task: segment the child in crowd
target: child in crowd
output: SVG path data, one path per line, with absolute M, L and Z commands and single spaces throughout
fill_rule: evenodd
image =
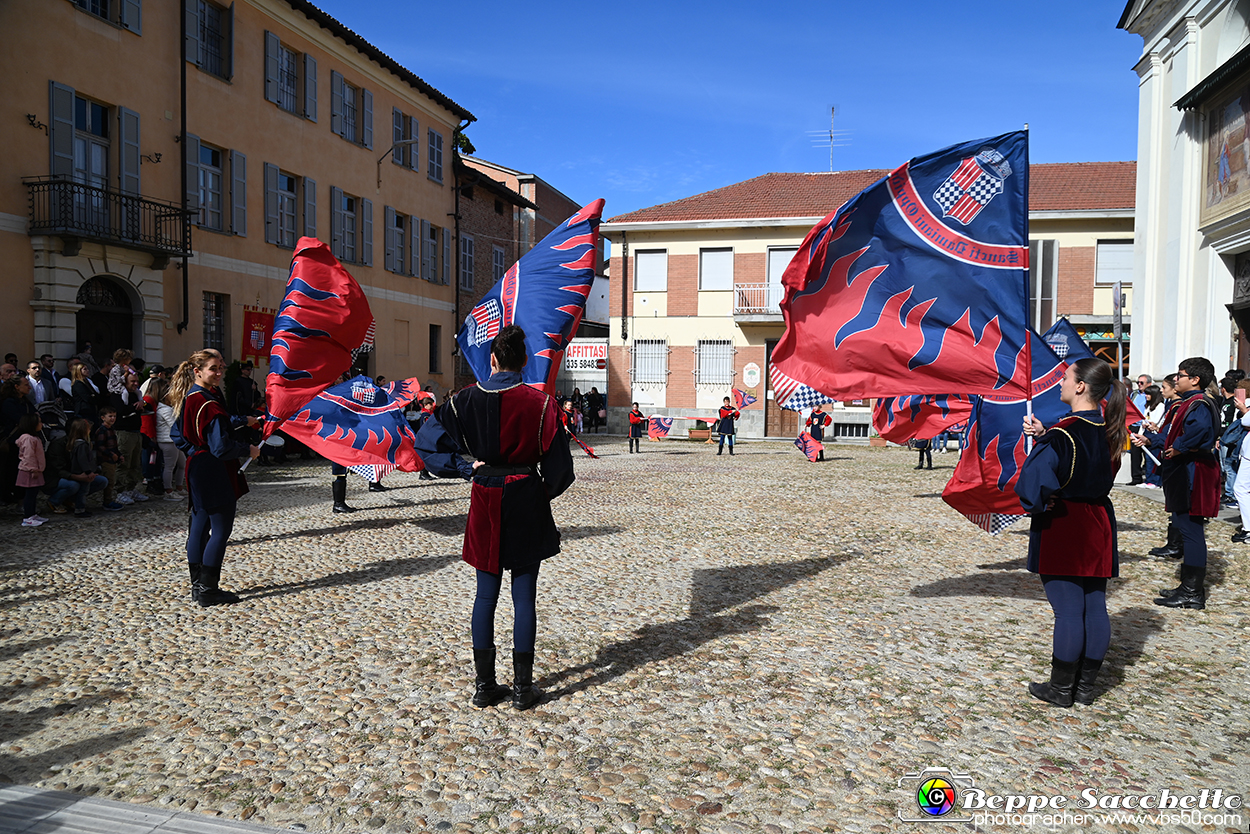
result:
M 97 461 L 92 441 L 90 439 L 92 430 L 89 421 L 82 419 L 76 419 L 71 423 L 67 439 L 70 449 L 70 479 L 78 482 L 79 487 L 75 497 L 75 516 L 79 518 L 90 517 L 91 513 L 86 509 L 85 502 L 88 494 L 110 487 L 110 483 L 105 476 L 99 474 L 100 465 Z M 120 505 L 115 504 L 113 509 L 121 509 Z
M 39 489 L 44 483 L 45 456 L 41 432 L 42 424 L 38 415 L 29 414 L 22 417 L 17 427 L 18 472 L 16 478 L 16 486 L 25 488 L 22 527 L 38 527 L 48 520 L 37 515 L 36 510 Z
M 103 498 L 103 509 L 107 511 L 119 511 L 126 505 L 134 502 L 125 495 L 118 495 L 115 487 L 117 466 L 122 460 L 118 447 L 118 440 L 113 427 L 117 418 L 117 410 L 112 406 L 104 406 L 99 409 L 100 422 L 92 434 L 93 444 L 93 458 L 107 482 Z

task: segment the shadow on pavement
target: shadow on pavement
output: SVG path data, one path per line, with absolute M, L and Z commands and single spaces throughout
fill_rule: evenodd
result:
M 1009 597 L 1045 601 L 1042 585 L 1036 575 L 1024 572 L 1007 572 L 1003 573 L 984 573 L 945 578 L 928 584 L 915 586 L 909 592 L 911 596 L 921 598 L 956 597 Z
M 340 534 L 361 530 L 384 529 L 415 520 L 408 518 L 377 518 L 373 519 L 360 519 L 328 527 L 304 530 L 296 530 L 288 532 L 231 540 L 230 545 L 243 545 L 309 537 L 320 537 L 325 535 Z M 372 508 L 360 508 L 364 511 Z M 378 510 L 387 509 L 379 506 Z
M 414 576 L 436 571 L 460 560 L 460 553 L 437 556 L 411 557 L 370 563 L 359 569 L 335 573 L 316 578 L 287 583 L 244 589 L 237 592 L 245 600 L 254 600 L 297 593 L 323 588 L 366 584 L 390 578 Z
M 0 662 L 15 658 L 27 652 L 46 647 L 53 646 L 65 641 L 75 639 L 69 635 L 46 637 L 0 646 Z
M 15 710 L 0 710 L 0 739 L 10 742 L 39 731 L 46 727 L 49 719 L 96 706 L 130 698 L 132 694 L 119 690 L 109 690 L 87 696 L 25 711 Z M 5 689 L 24 689 L 29 687 L 7 687 Z
M 1144 653 L 1147 645 L 1155 635 L 1163 631 L 1167 620 L 1163 609 L 1143 606 L 1121 610 L 1111 616 L 1111 642 L 1100 680 L 1101 688 L 1108 690 L 1113 689 L 1124 681 L 1127 669 L 1137 664 Z
M 728 635 L 756 631 L 769 623 L 768 615 L 779 610 L 776 606 L 751 605 L 723 615 L 716 612 L 740 605 L 833 567 L 854 557 L 849 554 L 839 556 L 695 571 L 692 577 L 690 615 L 682 620 L 649 625 L 635 631 L 635 637 L 601 647 L 593 661 L 568 668 L 544 677 L 542 685 L 551 687 L 579 674 L 591 673 L 588 677 L 550 690 L 546 697 L 551 700 L 605 683 L 640 667 L 683 655 L 712 640 Z
M 0 754 L 0 772 L 17 784 L 29 783 L 39 779 L 53 766 L 71 763 L 115 749 L 147 735 L 147 729 L 134 728 L 105 734 L 80 741 L 68 743 L 28 757 Z

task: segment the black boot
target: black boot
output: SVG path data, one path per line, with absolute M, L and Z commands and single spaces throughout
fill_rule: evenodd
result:
M 240 598 L 233 593 L 219 588 L 221 566 L 211 567 L 202 565 L 200 573 L 198 604 L 202 607 L 231 604 L 239 602 Z
M 1169 523 L 1167 533 L 1167 543 L 1163 546 L 1154 548 L 1149 551 L 1149 555 L 1164 558 L 1168 558 L 1177 559 L 1183 557 L 1183 541 L 1179 530 L 1180 529 Z
M 419 477 L 420 480 L 436 480 L 436 478 L 427 471 L 423 469 L 420 474 Z
M 824 456 L 824 452 L 822 449 L 818 454 L 818 461 L 823 461 L 825 460 Z
M 482 708 L 491 706 L 511 696 L 512 692 L 511 688 L 497 683 L 495 670 L 496 648 L 492 648 L 483 650 L 473 649 L 476 678 L 475 683 L 475 693 L 472 699 L 472 703 L 475 707 Z
M 198 602 L 200 595 L 201 565 L 188 563 L 188 567 L 190 576 L 191 588 L 191 599 Z
M 734 456 L 734 446 L 730 444 L 729 448 L 729 452 L 730 456 Z
M 368 487 L 368 491 L 375 492 L 380 492 L 387 491 L 390 489 L 385 486 L 380 482 L 371 482 Z
M 346 476 L 339 476 L 334 478 L 332 483 L 333 509 L 333 513 L 351 513 L 357 510 L 346 504 Z
M 1067 662 L 1052 657 L 1052 667 L 1050 681 L 1046 683 L 1036 682 L 1029 684 L 1029 691 L 1035 698 L 1063 707 L 1070 707 L 1073 702 L 1073 691 L 1078 671 L 1079 661 Z
M 1104 660 L 1096 660 L 1082 659 L 1079 676 L 1073 698 L 1075 702 L 1085 705 L 1091 705 L 1095 699 L 1094 684 Z
M 1170 595 L 1165 595 L 1154 600 L 1154 604 L 1166 607 L 1177 608 L 1196 609 L 1200 610 L 1205 608 L 1205 592 L 1204 583 L 1206 570 L 1205 566 L 1193 566 L 1181 564 L 1181 585 Z
M 513 707 L 518 710 L 525 710 L 540 702 L 544 694 L 538 687 L 533 684 L 533 670 L 534 652 L 523 653 L 513 652 L 514 670 L 514 680 L 512 698 Z

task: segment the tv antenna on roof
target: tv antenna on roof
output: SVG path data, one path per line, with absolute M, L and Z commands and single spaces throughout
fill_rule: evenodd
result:
M 829 162 L 829 171 L 833 173 L 833 148 L 838 147 L 843 147 L 850 144 L 850 131 L 834 130 L 834 120 L 836 113 L 836 107 L 831 107 L 830 125 L 828 130 L 805 131 L 813 141 L 813 147 L 823 148 L 828 146 L 830 155 Z

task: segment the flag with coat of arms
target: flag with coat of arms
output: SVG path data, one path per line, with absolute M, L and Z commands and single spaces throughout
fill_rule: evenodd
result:
M 771 382 L 781 407 L 810 408 L 822 397 L 844 400 L 888 396 L 960 393 L 1027 397 L 1029 388 L 1027 184 L 1028 174 L 1027 132 L 1019 131 L 952 146 L 909 161 L 841 206 L 813 228 L 783 273 L 785 332 L 772 353 Z

